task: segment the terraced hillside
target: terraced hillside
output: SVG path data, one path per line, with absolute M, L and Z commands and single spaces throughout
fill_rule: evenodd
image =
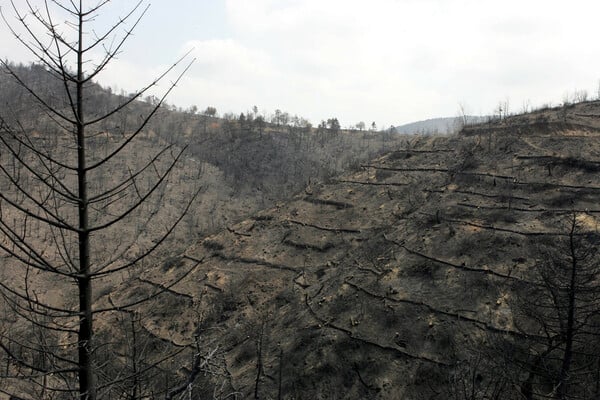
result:
M 97 331 L 106 346 L 99 350 L 98 359 L 120 372 L 112 379 L 124 386 L 114 393 L 131 392 L 161 398 L 174 388 L 187 398 L 365 399 L 479 399 L 598 398 L 600 281 L 596 277 L 600 189 L 600 103 L 585 103 L 471 127 L 452 137 L 416 137 L 398 149 L 331 183 L 310 186 L 300 195 L 200 241 L 186 251 L 153 268 L 148 266 L 98 291 L 97 311 L 110 304 L 132 304 L 151 297 L 132 313 L 98 313 Z M 128 378 L 127 370 L 146 373 L 143 378 Z
M 218 234 L 203 239 L 161 270 L 151 271 L 137 280 L 152 283 L 147 289 L 191 269 L 191 273 L 162 295 L 154 310 L 156 317 L 143 321 L 145 329 L 183 349 L 208 353 L 213 374 L 195 378 L 195 394 L 204 395 L 293 399 L 310 398 L 535 398 L 558 393 L 550 366 L 540 367 L 540 351 L 559 366 L 564 350 L 563 335 L 551 333 L 552 310 L 544 309 L 537 319 L 548 322 L 544 330 L 525 310 L 544 296 L 543 267 L 547 261 L 569 256 L 569 244 L 597 244 L 600 207 L 600 158 L 599 103 L 585 103 L 565 109 L 551 110 L 466 129 L 459 136 L 419 138 L 331 184 L 309 187 L 292 201 L 262 212 Z M 571 378 L 568 388 L 591 399 L 597 394 L 588 375 Z M 179 378 L 196 377 L 188 367 L 179 369 Z M 599 256 L 591 251 L 584 263 L 597 264 Z M 583 340 L 588 346 L 597 345 L 597 334 Z M 125 288 L 112 297 L 133 295 Z M 169 314 L 170 327 L 160 322 Z M 182 364 L 174 361 L 173 371 Z

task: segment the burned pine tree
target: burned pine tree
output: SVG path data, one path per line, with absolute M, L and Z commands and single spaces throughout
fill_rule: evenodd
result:
M 562 229 L 552 236 L 534 239 L 538 254 L 531 281 L 515 284 L 515 297 L 512 303 L 515 327 L 521 335 L 498 346 L 494 358 L 504 360 L 506 369 L 524 399 L 549 398 L 555 399 L 596 398 L 600 395 L 600 295 L 600 264 L 597 246 L 600 239 L 596 231 L 587 229 L 581 224 L 586 214 L 571 213 Z
M 186 71 L 175 73 L 186 57 L 177 61 L 155 80 L 110 108 L 96 106 L 97 78 L 115 58 L 148 8 L 142 0 L 103 33 L 94 20 L 110 2 L 103 0 L 92 6 L 87 2 L 46 0 L 36 5 L 27 0 L 26 6 L 12 2 L 10 15 L 3 9 L 3 18 L 16 39 L 35 57 L 39 73 L 48 74 L 56 81 L 59 92 L 41 92 L 9 62 L 2 61 L 2 72 L 11 76 L 40 111 L 38 121 L 20 120 L 17 115 L 3 115 L 0 121 L 0 248 L 7 263 L 0 286 L 7 318 L 14 324 L 0 333 L 0 344 L 5 360 L 0 391 L 28 398 L 76 398 L 90 400 L 115 397 L 112 390 L 128 380 L 135 382 L 134 396 L 141 396 L 138 375 L 148 371 L 148 366 L 107 373 L 110 360 L 98 358 L 102 350 L 112 345 L 109 339 L 98 340 L 94 323 L 108 314 L 131 312 L 132 307 L 156 297 L 164 289 L 158 288 L 130 301 L 97 304 L 99 296 L 93 291 L 100 286 L 110 289 L 110 284 L 135 271 L 171 234 L 199 193 L 193 189 L 185 206 L 169 219 L 161 214 L 161 205 L 168 194 L 166 185 L 186 149 L 167 144 L 159 151 L 145 158 L 132 151 L 140 141 L 147 124 Z M 110 123 L 119 118 L 155 85 L 174 72 L 175 77 L 159 100 L 134 125 L 125 117 L 124 124 Z M 156 234 L 147 233 L 153 224 Z M 113 132 L 106 132 L 106 126 L 112 126 Z M 42 119 L 43 126 L 36 125 Z

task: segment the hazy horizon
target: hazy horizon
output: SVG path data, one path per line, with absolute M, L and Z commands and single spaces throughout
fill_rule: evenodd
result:
M 220 113 L 249 111 L 255 105 L 264 113 L 279 109 L 308 118 L 314 124 L 331 117 L 338 117 L 343 127 L 374 120 L 381 128 L 430 118 L 457 116 L 461 103 L 469 115 L 491 114 L 498 103 L 508 101 L 512 111 L 548 103 L 559 104 L 566 94 L 583 89 L 595 98 L 598 88 L 600 56 L 588 42 L 595 32 L 595 20 L 600 4 L 586 0 L 571 2 L 567 8 L 562 2 L 509 0 L 500 4 L 486 1 L 458 0 L 377 0 L 372 2 L 307 0 L 203 1 L 184 0 L 176 3 L 157 0 L 151 6 L 120 55 L 98 79 L 101 84 L 130 92 L 146 84 L 159 72 L 190 49 L 196 60 L 177 89 L 168 97 L 168 102 L 183 107 L 197 105 L 200 110 L 213 105 Z M 32 59 L 2 25 L 0 40 L 4 59 L 27 62 Z M 123 0 L 109 6 L 97 20 L 98 30 L 126 13 L 137 1 Z M 14 21 L 10 1 L 1 0 L 2 10 L 9 21 Z

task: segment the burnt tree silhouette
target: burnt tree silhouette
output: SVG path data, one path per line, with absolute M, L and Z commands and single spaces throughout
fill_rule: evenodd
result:
M 549 238 L 543 243 L 538 243 L 540 257 L 535 269 L 535 285 L 529 284 L 519 289 L 515 304 L 515 326 L 526 335 L 506 354 L 521 372 L 519 385 L 524 398 L 531 399 L 540 397 L 557 399 L 596 398 L 600 395 L 600 313 L 600 265 L 597 246 L 600 239 L 596 231 L 585 230 L 576 213 L 572 213 L 566 224 L 566 234 Z
M 113 387 L 132 376 L 105 374 L 106 363 L 97 361 L 97 352 L 111 343 L 97 343 L 94 328 L 95 316 L 117 312 L 128 312 L 131 308 L 160 294 L 164 290 L 156 289 L 138 298 L 99 304 L 92 290 L 100 284 L 107 286 L 131 272 L 160 246 L 181 220 L 200 190 L 192 190 L 185 208 L 167 219 L 161 212 L 161 203 L 167 192 L 166 185 L 185 149 L 167 144 L 158 153 L 146 158 L 132 152 L 143 139 L 143 129 L 190 65 L 181 65 L 187 57 L 182 57 L 148 85 L 126 97 L 112 110 L 100 110 L 90 107 L 97 86 L 94 82 L 122 50 L 123 46 L 148 9 L 142 0 L 115 23 L 102 32 L 95 20 L 108 4 L 109 0 L 98 0 L 92 7 L 82 1 L 45 0 L 36 5 L 30 0 L 18 6 L 11 0 L 15 21 L 3 11 L 2 17 L 14 36 L 36 59 L 41 73 L 49 74 L 60 84 L 61 92 L 47 95 L 21 76 L 7 61 L 1 61 L 2 69 L 18 83 L 35 103 L 53 129 L 51 134 L 44 132 L 41 127 L 5 116 L 0 120 L 0 246 L 9 261 L 21 266 L 11 271 L 0 283 L 4 304 L 14 316 L 14 328 L 1 332 L 0 346 L 7 358 L 2 392 L 33 398 L 68 397 L 92 400 L 106 396 L 114 399 Z M 102 132 L 106 121 L 124 114 L 134 102 L 171 74 L 176 76 L 148 114 L 141 117 L 137 127 L 121 126 L 119 132 Z M 146 229 L 151 222 L 162 227 L 156 237 L 149 238 Z M 50 295 L 53 285 L 63 288 L 62 293 Z M 73 282 L 72 290 L 65 284 L 60 282 Z M 139 224 L 132 232 L 131 223 Z M 116 168 L 126 173 L 114 174 Z

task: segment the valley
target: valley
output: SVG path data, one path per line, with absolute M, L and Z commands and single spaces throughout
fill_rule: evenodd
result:
M 600 298 L 597 249 L 600 182 L 600 101 L 587 101 L 469 124 L 453 135 L 401 135 L 388 131 L 331 130 L 328 126 L 253 124 L 248 116 L 225 119 L 157 107 L 158 120 L 143 127 L 132 146 L 110 161 L 107 174 L 93 175 L 89 186 L 99 205 L 91 209 L 91 221 L 100 226 L 122 211 L 119 201 L 137 202 L 156 178 L 173 169 L 164 187 L 115 227 L 93 234 L 95 356 L 104 398 L 226 398 L 331 399 L 340 398 L 407 399 L 481 399 L 594 398 L 598 397 L 598 309 Z M 0 391 L 32 399 L 49 397 L 50 389 L 72 385 L 71 372 L 61 372 L 75 343 L 77 296 L 73 272 L 37 264 L 44 259 L 69 267 L 77 242 L 64 226 L 77 217 L 69 202 L 43 192 L 51 177 L 68 193 L 77 177 L 66 168 L 72 139 L 62 130 L 39 131 L 49 121 L 24 107 L 27 124 L 3 142 L 8 148 L 37 147 L 59 167 L 49 168 L 38 158 L 7 152 L 1 153 L 5 176 L 3 182 L 2 330 L 4 375 Z M 133 113 L 114 115 L 91 138 L 92 160 L 101 160 L 140 123 L 137 115 L 152 109 L 147 102 L 135 101 Z M 29 207 L 62 216 L 51 226 L 16 217 Z M 95 88 L 100 110 L 125 99 Z M 30 165 L 47 168 L 49 178 L 31 173 Z M 44 200 L 19 195 L 14 183 Z M 20 238 L 29 246 L 12 247 L 8 237 Z M 163 241 L 162 235 L 179 221 L 178 227 Z M 11 134 L 11 120 L 4 120 L 4 133 Z M 28 161 L 17 169 L 15 159 Z
M 580 262 L 597 269 L 599 165 L 597 101 L 465 128 L 455 137 L 412 137 L 395 150 L 360 166 L 360 171 L 339 176 L 332 183 L 309 185 L 291 201 L 279 203 L 196 243 L 179 255 L 179 263 L 165 270 L 151 270 L 142 279 L 154 285 L 173 280 L 184 271 L 190 274 L 161 295 L 161 300 L 139 313 L 152 315 L 141 323 L 149 333 L 196 351 L 198 343 L 215 364 L 205 382 L 197 385 L 199 397 L 208 396 L 217 386 L 222 396 L 281 398 L 465 398 L 467 391 L 481 398 L 516 399 L 529 389 L 536 397 L 551 393 L 565 348 L 557 321 L 565 317 L 564 305 L 556 304 L 557 316 L 542 305 L 545 294 L 554 292 L 543 272 L 547 262 L 563 260 L 562 268 L 568 272 L 570 248 L 578 254 L 585 249 L 591 255 Z M 576 332 L 577 364 L 581 373 L 568 387 L 585 398 L 593 398 L 595 368 L 585 367 L 588 357 L 594 357 L 598 335 L 583 328 Z M 583 285 L 586 295 L 576 294 L 582 310 L 598 303 L 596 270 Z M 121 297 L 150 286 L 127 282 L 116 291 Z M 534 360 L 545 352 L 544 369 Z M 177 315 L 176 321 L 162 322 L 165 315 Z M 595 326 L 590 315 L 584 326 Z M 540 310 L 527 308 L 540 302 Z M 169 370 L 178 369 L 176 361 Z
M 239 400 L 244 399 L 575 400 L 600 399 L 600 84 L 588 95 L 597 56 L 585 40 L 594 36 L 597 4 L 527 6 L 514 2 L 495 7 L 482 3 L 385 1 L 375 2 L 270 1 L 154 2 L 158 12 L 150 12 L 150 2 L 11 0 L 0 5 L 3 52 L 0 71 L 0 400 Z

